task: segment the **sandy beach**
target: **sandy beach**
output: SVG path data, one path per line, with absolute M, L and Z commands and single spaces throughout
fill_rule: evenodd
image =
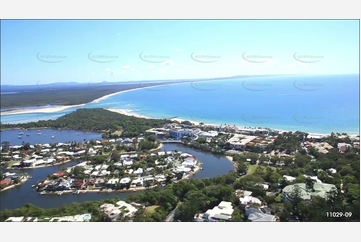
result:
M 191 82 L 179 83 L 170 83 L 161 85 L 149 86 L 145 87 L 143 86 L 142 88 L 142 85 L 147 84 L 143 81 L 142 81 L 138 83 L 140 87 L 127 90 L 120 91 L 115 93 L 109 94 L 94 100 L 90 103 L 96 103 L 109 97 L 122 93 L 124 93 L 137 90 L 151 88 L 160 87 L 164 86 L 175 85 L 179 84 L 180 85 L 188 84 Z
M 231 161 L 235 168 L 237 168 L 237 163 L 233 161 L 233 157 L 231 156 L 224 156 L 230 161 Z
M 155 119 L 157 118 L 152 118 L 147 116 L 141 115 L 134 113 L 130 110 L 118 109 L 106 109 L 106 110 L 129 116 L 133 116 L 138 118 Z M 177 118 L 172 118 L 171 121 L 178 121 L 176 122 L 188 121 L 188 120 Z M 189 121 L 190 122 L 195 125 L 199 125 L 200 123 L 201 122 Z M 210 123 L 209 125 L 211 125 Z
M 46 108 L 34 109 L 23 109 L 13 110 L 9 111 L 1 112 L 1 115 L 8 115 L 19 114 L 38 113 L 49 113 L 58 112 L 71 108 L 76 107 L 80 107 L 86 105 L 84 104 L 78 104 L 80 105 L 75 105 L 63 106 Z

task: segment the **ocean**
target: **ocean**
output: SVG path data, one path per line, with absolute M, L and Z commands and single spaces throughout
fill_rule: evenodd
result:
M 21 114 L 1 115 L 1 123 L 13 123 L 53 119 L 80 108 L 102 108 L 123 109 L 138 114 L 155 118 L 167 118 L 176 117 L 187 120 L 215 124 L 235 125 L 241 127 L 264 127 L 282 130 L 301 131 L 312 133 L 327 134 L 334 132 L 353 134 L 359 134 L 359 94 L 359 74 L 354 75 L 312 76 L 276 76 L 220 79 L 212 81 L 186 83 L 134 90 L 114 95 L 96 102 L 92 102 L 80 107 L 71 108 L 55 113 L 41 113 Z

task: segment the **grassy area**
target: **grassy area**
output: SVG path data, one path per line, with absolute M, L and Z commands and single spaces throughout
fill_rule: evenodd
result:
M 122 131 L 120 130 L 118 130 L 114 132 L 113 131 L 112 135 L 116 135 L 120 136 L 122 133 Z
M 7 168 L 11 168 L 12 166 L 13 165 L 18 162 L 14 161 L 10 161 L 8 164 Z
M 256 170 L 258 166 L 259 165 L 248 165 L 248 168 L 247 175 L 252 175 Z
M 152 213 L 156 210 L 155 209 L 159 207 L 158 205 L 152 205 L 154 206 L 150 206 L 146 208 L 147 213 Z

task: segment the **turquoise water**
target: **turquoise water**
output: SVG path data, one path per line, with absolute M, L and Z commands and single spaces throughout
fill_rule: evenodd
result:
M 243 127 L 266 127 L 283 130 L 302 131 L 313 133 L 345 132 L 349 134 L 359 134 L 359 75 L 337 75 L 333 76 L 303 76 L 259 77 L 217 80 L 213 81 L 154 87 L 122 93 L 107 98 L 95 103 L 89 103 L 80 108 L 93 108 L 98 107 L 103 108 L 126 109 L 135 113 L 156 118 L 169 118 L 174 116 L 192 121 L 200 121 L 205 123 L 237 125 Z M 78 109 L 75 107 L 56 113 L 44 114 L 40 113 L 9 115 L 1 115 L 2 123 L 12 123 L 45 119 L 53 119 Z

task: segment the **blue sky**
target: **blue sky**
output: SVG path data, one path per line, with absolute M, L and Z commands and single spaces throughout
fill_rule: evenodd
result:
M 359 22 L 350 20 L 340 21 L 276 20 L 272 21 L 250 20 L 205 20 L 201 21 L 189 20 L 178 21 L 174 20 L 90 20 L 86 21 L 50 20 L 34 21 L 36 20 L 16 21 L 1 21 L 1 84 L 37 84 L 59 82 L 99 82 L 204 78 L 240 75 L 287 74 L 352 74 L 359 73 Z

